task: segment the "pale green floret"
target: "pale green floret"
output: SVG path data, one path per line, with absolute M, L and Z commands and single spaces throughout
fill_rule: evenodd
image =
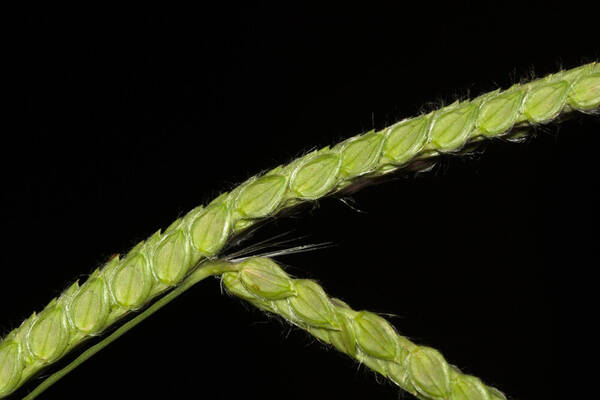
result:
M 222 248 L 227 239 L 229 232 L 229 213 L 225 202 L 208 207 L 193 223 L 191 228 L 192 242 L 196 250 L 206 255 L 212 255 Z
M 221 276 L 222 282 L 229 292 L 233 294 L 238 297 L 242 298 L 249 301 L 257 298 L 251 293 L 247 290 L 245 286 L 240 279 L 240 275 L 238 273 L 230 272 L 226 272 Z
M 357 349 L 356 346 L 356 338 L 354 330 L 352 326 L 352 321 L 342 313 L 339 313 L 337 321 L 340 327 L 340 330 L 330 330 L 328 331 L 330 342 L 336 349 L 353 357 L 355 357 Z
M 416 396 L 417 392 L 412 383 L 410 379 L 409 372 L 404 363 L 394 362 L 390 362 L 387 366 L 387 374 L 390 379 L 399 386 L 408 392 Z
M 565 105 L 565 100 L 568 94 L 569 84 L 565 81 L 559 81 L 554 83 L 532 88 L 528 94 L 524 104 L 523 112 L 531 122 L 538 123 L 543 123 L 556 117 Z
M 457 374 L 456 379 L 453 380 L 452 385 L 452 396 L 449 400 L 489 400 L 490 396 L 484 385 L 478 378 L 467 375 Z
M 374 132 L 370 132 L 364 136 L 357 139 L 349 141 L 344 147 L 342 153 L 342 165 L 341 169 L 342 173 L 345 177 L 355 177 L 360 175 L 373 169 L 381 153 L 382 136 Z
M 334 186 L 336 182 L 336 177 L 340 167 L 340 157 L 335 154 L 318 154 L 314 157 L 310 158 L 307 162 L 300 166 L 293 176 L 291 184 L 291 188 L 300 198 L 309 199 L 316 199 L 328 193 Z
M 412 353 L 409 359 L 409 376 L 414 386 L 420 393 L 433 399 L 446 400 L 450 392 L 449 366 L 443 357 L 437 350 L 426 347 L 421 347 Z
M 247 261 L 243 262 L 240 272 L 241 281 L 246 289 L 257 296 L 272 300 L 283 299 L 295 294 L 293 286 L 287 275 L 272 260 L 264 258 L 255 258 Z
M 474 125 L 477 113 L 477 105 L 469 102 L 442 113 L 435 121 L 430 133 L 430 143 L 426 148 L 443 151 L 450 151 L 455 150 L 463 146 L 471 131 Z
M 258 303 L 262 304 L 261 308 L 266 311 L 273 312 L 279 314 L 292 323 L 298 324 L 299 320 L 297 315 L 294 312 L 288 300 L 288 299 L 276 301 L 272 301 L 266 304 L 261 298 L 255 298 L 253 304 L 255 305 Z M 296 286 L 294 282 L 294 287 L 296 290 Z
M 584 110 L 593 109 L 600 106 L 600 73 L 596 73 L 583 77 L 575 82 L 569 95 L 569 101 L 572 106 Z
M 22 372 L 21 361 L 19 355 L 19 344 L 8 340 L 0 344 L 0 396 L 10 393 L 15 388 L 19 381 Z
M 363 351 L 374 357 L 389 360 L 393 360 L 396 356 L 396 346 L 394 342 L 390 342 L 387 338 L 392 337 L 396 334 L 394 330 L 385 319 L 371 312 L 363 311 L 358 313 L 354 320 L 354 327 L 356 334 L 357 342 Z
M 80 291 L 72 300 L 68 308 L 70 319 L 74 327 L 80 331 L 87 334 L 92 334 L 98 332 L 103 328 L 109 313 L 108 304 L 105 298 L 105 284 L 103 278 L 96 278 L 83 285 Z
M 285 176 L 277 175 L 265 175 L 244 187 L 235 202 L 235 208 L 244 216 L 248 218 L 260 218 L 268 215 L 273 212 L 280 202 L 286 190 L 287 180 Z
M 179 282 L 186 274 L 191 264 L 189 252 L 187 245 L 187 240 L 183 232 L 179 230 L 168 235 L 157 247 L 153 255 L 153 267 L 155 275 L 160 282 L 169 285 L 173 285 Z
M 525 90 L 516 90 L 502 93 L 482 105 L 479 111 L 476 125 L 486 136 L 494 136 L 511 129 L 517 119 L 522 102 L 525 95 Z
M 124 260 L 122 264 L 117 267 L 111 280 L 111 287 L 112 293 L 115 299 L 120 306 L 126 309 L 136 309 L 142 306 L 149 294 L 151 287 L 151 281 L 147 261 L 142 254 L 137 254 Z
M 298 295 L 290 298 L 289 303 L 295 315 L 314 326 L 332 329 L 338 329 L 338 324 L 332 309 L 331 302 L 321 287 L 314 282 L 309 280 L 295 280 L 294 285 Z
M 428 136 L 430 119 L 431 115 L 422 115 L 422 116 L 397 123 L 388 129 L 383 152 L 385 158 L 391 162 L 398 164 L 403 163 L 413 158 L 422 148 Z
M 28 346 L 30 351 L 35 358 L 43 362 L 50 362 L 55 360 L 61 356 L 66 348 L 68 343 L 68 333 L 63 308 L 57 305 L 46 309 L 33 324 L 28 335 Z

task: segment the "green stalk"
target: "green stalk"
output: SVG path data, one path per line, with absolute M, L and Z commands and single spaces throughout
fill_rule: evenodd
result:
M 307 331 L 321 341 L 330 345 L 392 381 L 406 391 L 423 400 L 506 400 L 505 396 L 499 391 L 482 383 L 478 378 L 464 374 L 456 367 L 449 364 L 439 352 L 433 348 L 417 345 L 397 333 L 393 326 L 380 316 L 367 311 L 354 311 L 342 300 L 329 298 L 320 286 L 314 281 L 302 279 L 293 279 L 270 258 L 258 257 L 243 261 L 237 270 L 222 274 L 222 281 L 230 293 L 249 302 L 263 310 L 280 316 L 289 322 Z
M 587 113 L 597 112 L 600 105 L 600 63 L 591 63 L 528 83 L 515 85 L 507 90 L 488 93 L 469 101 L 458 102 L 430 113 L 401 121 L 378 132 L 373 131 L 350 138 L 332 147 L 325 147 L 246 181 L 229 193 L 223 193 L 205 207 L 197 207 L 175 222 L 164 232 L 159 231 L 133 248 L 124 258 L 116 257 L 94 272 L 81 287 L 77 281 L 59 297 L 51 301 L 41 313 L 34 314 L 0 341 L 0 398 L 11 393 L 44 367 L 52 364 L 90 337 L 99 334 L 129 313 L 144 308 L 160 295 L 181 284 L 197 265 L 218 255 L 231 237 L 257 223 L 301 202 L 312 201 L 345 190 L 356 190 L 358 181 L 369 180 L 408 167 L 421 160 L 447 153 L 459 153 L 472 143 L 488 138 L 509 138 L 523 127 L 551 122 L 560 116 L 576 111 Z

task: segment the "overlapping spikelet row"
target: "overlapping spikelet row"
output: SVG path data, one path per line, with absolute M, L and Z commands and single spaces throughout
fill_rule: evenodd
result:
M 422 399 L 431 400 L 505 400 L 505 396 L 499 391 L 482 383 L 478 378 L 461 373 L 459 369 L 449 364 L 438 351 L 430 347 L 418 346 L 399 334 L 384 318 L 367 311 L 356 311 L 340 300 L 329 298 L 321 287 L 313 280 L 293 279 L 270 258 L 252 258 L 241 263 L 239 270 L 222 274 L 222 281 L 230 293 L 247 301 L 262 309 L 279 316 L 309 332 L 320 340 L 331 345 L 389 379 L 408 392 Z

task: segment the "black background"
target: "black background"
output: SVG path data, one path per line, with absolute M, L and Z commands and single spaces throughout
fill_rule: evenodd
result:
M 1 152 L 0 334 L 9 332 L 34 310 L 38 310 L 75 279 L 82 279 L 115 252 L 122 252 L 182 214 L 262 170 L 285 163 L 307 151 L 459 99 L 598 59 L 597 17 L 577 3 L 532 11 L 504 3 L 436 5 L 396 3 L 388 6 L 231 4 L 184 10 L 65 10 L 16 16 L 3 61 L 11 71 L 3 76 L 8 85 Z M 535 129 L 536 137 L 523 144 L 492 142 L 480 156 L 444 159 L 432 172 L 368 187 L 352 196 L 361 214 L 336 199 L 324 200 L 294 217 L 281 219 L 261 230 L 254 240 L 290 230 L 305 243 L 334 241 L 337 247 L 279 258 L 295 276 L 318 279 L 331 295 L 344 299 L 355 308 L 396 315 L 390 319 L 402 335 L 440 350 L 450 362 L 494 385 L 514 399 L 553 398 L 564 381 L 565 365 L 558 357 L 586 351 L 587 308 L 595 293 L 587 289 L 597 237 L 595 233 L 598 117 L 584 116 L 558 125 Z M 217 280 L 206 280 L 67 376 L 40 398 L 352 398 L 398 399 L 400 390 L 345 357 L 327 349 L 303 333 L 221 294 Z

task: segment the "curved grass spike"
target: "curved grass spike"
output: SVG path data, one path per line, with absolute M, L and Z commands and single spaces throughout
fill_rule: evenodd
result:
M 320 286 L 314 281 L 302 279 L 293 279 L 270 258 L 257 257 L 243 261 L 236 270 L 223 273 L 222 280 L 229 293 L 241 298 L 266 311 L 281 316 L 289 322 L 307 331 L 320 340 L 334 347 L 392 381 L 406 391 L 423 400 L 506 400 L 505 396 L 496 389 L 485 385 L 476 377 L 464 374 L 456 367 L 449 364 L 439 352 L 433 348 L 417 345 L 397 333 L 393 326 L 380 316 L 367 311 L 356 311 L 340 300 L 329 298 Z
M 199 282 L 210 276 L 218 275 L 227 272 L 232 272 L 239 269 L 241 265 L 217 259 L 205 262 L 185 279 L 181 284 L 140 313 L 117 329 L 98 343 L 88 348 L 67 365 L 49 376 L 22 400 L 33 400 L 38 396 L 63 377 L 88 359 L 124 334 L 177 297 Z
M 93 335 L 98 335 L 128 313 L 142 308 L 158 296 L 178 285 L 203 261 L 217 256 L 231 236 L 280 211 L 304 201 L 311 201 L 351 187 L 359 179 L 369 179 L 409 166 L 412 162 L 445 153 L 459 153 L 467 144 L 489 137 L 510 137 L 513 128 L 549 122 L 559 116 L 575 110 L 587 113 L 597 112 L 600 102 L 600 64 L 595 62 L 557 73 L 529 83 L 516 85 L 504 91 L 495 91 L 465 102 L 456 103 L 425 115 L 404 120 L 380 131 L 355 136 L 336 145 L 315 151 L 261 175 L 251 178 L 230 192 L 222 194 L 205 207 L 197 207 L 175 222 L 164 232 L 159 231 L 137 245 L 122 259 L 116 257 L 92 274 L 84 284 L 75 283 L 38 314 L 34 313 L 0 342 L 0 398 L 11 393 L 44 367 L 50 364 Z

